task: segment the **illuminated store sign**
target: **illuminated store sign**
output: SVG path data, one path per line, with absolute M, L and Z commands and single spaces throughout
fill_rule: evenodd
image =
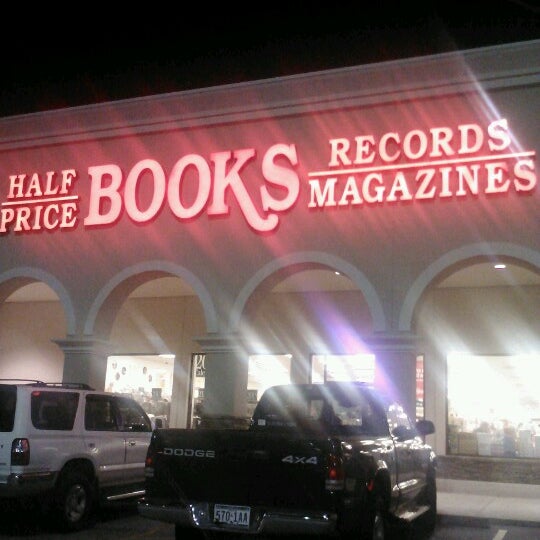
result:
M 124 214 L 136 224 L 151 223 L 167 206 L 179 222 L 195 219 L 203 213 L 212 216 L 226 216 L 231 212 L 225 196 L 233 195 L 247 223 L 257 232 L 270 232 L 278 227 L 281 214 L 302 203 L 309 209 L 369 206 L 393 203 L 508 193 L 530 193 L 536 186 L 535 151 L 511 152 L 512 142 L 507 119 L 498 119 L 483 128 L 476 124 L 462 124 L 455 127 L 439 127 L 428 130 L 413 129 L 406 133 L 389 132 L 377 137 L 370 134 L 328 140 L 329 158 L 326 169 L 307 173 L 309 198 L 301 202 L 301 152 L 297 143 L 274 144 L 259 157 L 254 147 L 211 153 L 208 159 L 193 153 L 180 157 L 168 174 L 157 160 L 144 159 L 134 164 L 126 176 L 117 164 L 111 163 L 89 166 L 84 173 L 73 168 L 56 171 L 9 174 L 8 193 L 0 208 L 0 234 L 69 230 L 82 225 L 86 228 L 113 226 Z M 256 171 L 263 182 L 256 193 L 248 190 L 244 181 L 247 172 Z M 89 182 L 90 191 L 86 202 L 77 192 L 77 182 Z M 181 197 L 187 185 L 196 193 L 188 202 Z M 139 194 L 143 189 L 150 193 L 149 199 L 141 202 Z
M 378 203 L 456 197 L 471 195 L 505 193 L 510 191 L 529 192 L 536 186 L 533 157 L 535 152 L 509 153 L 511 141 L 506 120 L 497 120 L 488 125 L 486 134 L 477 124 L 460 125 L 455 132 L 446 127 L 432 129 L 427 133 L 420 130 L 411 130 L 403 136 L 393 132 L 385 134 L 377 140 L 372 135 L 356 137 L 354 141 L 343 139 L 330 139 L 331 151 L 330 167 L 347 167 L 338 171 L 332 170 L 310 173 L 311 197 L 309 207 L 360 205 L 364 203 Z M 489 153 L 477 155 L 486 142 Z M 407 162 L 397 161 L 405 157 Z

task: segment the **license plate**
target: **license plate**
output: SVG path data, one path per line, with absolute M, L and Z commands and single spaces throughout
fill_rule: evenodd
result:
M 221 524 L 249 528 L 250 512 L 250 507 L 240 506 L 236 506 L 216 504 L 214 507 L 214 522 Z

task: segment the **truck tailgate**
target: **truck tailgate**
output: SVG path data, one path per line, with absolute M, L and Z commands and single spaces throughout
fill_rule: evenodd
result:
M 328 505 L 328 493 L 325 489 L 327 454 L 332 451 L 334 442 L 327 438 L 318 439 L 294 434 L 250 432 L 242 430 L 196 430 L 168 429 L 155 431 L 157 453 L 153 456 L 155 477 L 147 479 L 146 495 L 152 497 L 156 484 L 155 495 L 166 496 L 186 502 L 203 501 L 235 505 L 265 506 L 275 508 L 299 508 L 321 509 Z M 165 484 L 170 492 L 164 494 Z

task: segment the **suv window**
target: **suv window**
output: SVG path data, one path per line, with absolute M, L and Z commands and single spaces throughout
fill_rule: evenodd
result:
M 0 432 L 11 432 L 13 429 L 16 404 L 16 394 L 17 390 L 15 385 L 0 385 Z
M 91 431 L 117 431 L 118 427 L 116 419 L 116 414 L 112 397 L 96 395 L 86 395 L 85 420 L 85 429 Z
M 120 429 L 123 431 L 152 432 L 152 426 L 143 408 L 134 400 L 126 398 L 118 397 L 116 402 L 118 407 L 121 420 L 121 424 Z
M 31 417 L 32 423 L 37 429 L 48 430 L 72 430 L 77 410 L 79 398 L 79 394 L 75 392 L 62 392 L 35 390 L 31 394 Z
M 94 395 L 91 394 L 86 396 L 85 421 L 85 429 L 89 431 L 123 431 L 146 432 L 152 431 L 152 427 L 145 412 L 139 404 L 132 399 L 118 396 Z

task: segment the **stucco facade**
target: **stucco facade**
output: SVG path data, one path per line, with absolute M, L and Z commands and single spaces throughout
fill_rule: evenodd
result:
M 0 119 L 0 300 L 29 282 L 42 281 L 56 293 L 58 301 L 38 307 L 3 304 L 1 314 L 2 376 L 14 376 L 13 364 L 29 354 L 40 356 L 65 380 L 79 380 L 103 388 L 107 356 L 113 352 L 140 351 L 176 353 L 174 422 L 181 426 L 185 419 L 189 354 L 199 350 L 207 353 L 205 401 L 209 412 L 245 415 L 246 355 L 267 351 L 292 353 L 294 380 L 309 380 L 310 354 L 324 352 L 340 353 L 371 352 L 377 357 L 377 383 L 396 393 L 412 411 L 415 403 L 415 361 L 420 352 L 426 359 L 426 416 L 445 426 L 444 356 L 457 343 L 488 354 L 540 351 L 540 290 L 537 284 L 493 290 L 437 290 L 437 283 L 452 272 L 479 261 L 509 261 L 540 273 L 540 200 L 537 182 L 537 153 L 540 146 L 540 40 L 460 52 L 151 97 Z M 354 286 L 345 291 L 280 294 L 272 292 L 276 283 L 293 273 L 314 268 L 337 270 Z M 178 277 L 192 292 L 177 300 L 143 301 L 129 296 L 140 284 L 165 276 Z M 477 322 L 501 302 L 505 306 L 498 321 L 507 332 Z M 130 307 L 152 324 L 153 337 L 126 315 Z M 445 453 L 445 430 L 440 428 L 436 437 L 437 451 Z M 44 348 L 32 346 L 38 328 L 44 328 Z M 44 309 L 38 325 L 25 329 L 37 309 Z M 437 320 L 441 333 L 432 331 Z

